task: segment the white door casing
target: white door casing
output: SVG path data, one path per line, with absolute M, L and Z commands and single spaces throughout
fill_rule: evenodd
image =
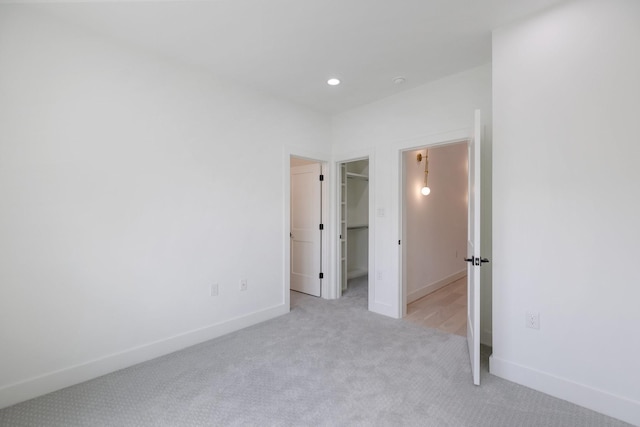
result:
M 292 167 L 290 184 L 291 190 L 291 256 L 290 289 L 316 296 L 321 296 L 321 231 L 319 227 L 321 223 L 321 182 L 319 178 L 321 173 L 321 166 L 318 162 L 308 165 Z
M 483 260 L 480 253 L 481 226 L 480 219 L 480 205 L 481 167 L 480 163 L 481 139 L 481 111 L 476 109 L 474 117 L 474 134 L 469 144 L 468 226 L 467 259 L 468 264 L 467 285 L 468 299 L 467 304 L 467 339 L 474 385 L 480 385 L 480 270 Z

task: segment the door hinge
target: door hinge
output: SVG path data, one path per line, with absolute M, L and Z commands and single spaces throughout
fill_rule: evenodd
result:
M 321 271 L 319 274 L 319 278 L 322 279 L 324 278 L 324 275 Z
M 321 224 L 319 224 L 319 230 L 324 230 L 324 226 L 321 222 Z
M 319 175 L 319 180 L 322 181 L 324 181 L 324 175 L 322 174 Z

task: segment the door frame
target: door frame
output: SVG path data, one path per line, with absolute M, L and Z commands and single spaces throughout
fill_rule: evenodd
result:
M 406 216 L 407 211 L 406 206 L 406 171 L 407 167 L 404 157 L 407 152 L 455 145 L 464 144 L 468 147 L 471 138 L 463 138 L 463 139 L 430 144 L 401 150 L 401 154 L 402 158 L 400 168 L 400 201 L 401 205 L 399 209 L 399 217 L 401 224 L 401 235 L 402 242 L 406 242 L 407 237 Z M 401 259 L 399 262 L 400 268 L 399 270 L 402 278 L 402 317 L 406 316 L 407 302 L 407 260 L 408 256 L 406 246 L 406 244 L 402 244 L 400 249 Z M 469 210 L 467 207 L 467 220 L 468 222 Z M 467 182 L 467 192 L 469 190 Z
M 339 155 L 334 158 L 333 165 L 333 171 L 335 178 L 333 187 L 334 193 L 332 200 L 334 204 L 333 215 L 333 223 L 335 226 L 333 233 L 333 242 L 332 247 L 335 252 L 332 258 L 333 263 L 334 279 L 332 290 L 332 294 L 333 298 L 340 298 L 342 294 L 340 279 L 341 275 L 340 249 L 339 228 L 341 215 L 340 210 L 341 181 L 337 179 L 340 175 L 340 164 L 361 160 L 369 160 L 368 211 L 368 271 L 367 275 L 368 285 L 368 306 L 367 308 L 370 312 L 375 303 L 375 280 L 376 276 L 373 272 L 375 271 L 375 197 L 375 156 L 372 149 L 366 149 L 355 152 Z
M 405 217 L 405 173 L 404 156 L 405 152 L 415 150 L 449 145 L 463 143 L 468 143 L 472 137 L 470 129 L 463 129 L 463 130 L 434 135 L 409 141 L 405 141 L 394 148 L 397 158 L 396 166 L 398 170 L 392 171 L 392 175 L 398 179 L 397 186 L 397 192 L 393 196 L 393 201 L 397 209 L 397 218 L 391 220 L 397 224 L 398 235 L 401 242 L 406 242 Z M 398 304 L 396 308 L 398 318 L 403 318 L 406 314 L 407 301 L 406 264 L 405 244 L 399 244 L 397 255 L 397 271 L 398 275 L 397 298 Z
M 325 154 L 284 145 L 282 157 L 283 167 L 283 222 L 282 226 L 283 248 L 283 288 L 282 301 L 286 308 L 290 311 L 290 291 L 291 247 L 290 234 L 291 223 L 290 219 L 291 199 L 291 157 L 298 158 L 319 163 L 321 167 L 321 172 L 324 176 L 324 184 L 321 189 L 322 221 L 324 225 L 324 231 L 321 235 L 321 251 L 322 257 L 321 268 L 324 275 L 321 285 L 321 298 L 328 298 L 333 278 L 330 269 L 330 241 L 328 237 L 332 234 L 333 226 L 330 219 L 331 202 L 328 194 L 333 177 L 329 166 L 330 158 Z

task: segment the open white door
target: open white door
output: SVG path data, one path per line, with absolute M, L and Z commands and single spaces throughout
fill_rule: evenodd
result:
M 321 220 L 321 166 L 318 162 L 310 165 L 299 166 L 291 168 L 291 254 L 291 264 L 290 289 L 316 296 L 321 296 L 321 232 L 320 228 Z
M 481 257 L 480 251 L 481 235 L 480 231 L 481 227 L 480 219 L 481 173 L 480 155 L 481 151 L 481 111 L 476 109 L 474 120 L 474 135 L 469 144 L 469 169 L 468 232 L 467 255 L 466 261 L 468 262 L 467 287 L 468 299 L 467 338 L 474 384 L 480 385 L 480 269 L 483 262 L 490 262 Z

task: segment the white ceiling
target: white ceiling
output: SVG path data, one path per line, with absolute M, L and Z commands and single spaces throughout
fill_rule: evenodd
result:
M 234 0 L 178 1 L 106 1 L 40 2 L 30 6 L 132 45 L 155 52 L 178 61 L 205 67 L 216 75 L 326 113 L 340 112 L 487 62 L 491 61 L 491 30 L 562 1 L 558 0 Z M 337 75 L 343 83 L 336 87 L 327 86 L 326 79 Z M 395 85 L 391 79 L 400 75 L 407 77 L 406 84 Z

